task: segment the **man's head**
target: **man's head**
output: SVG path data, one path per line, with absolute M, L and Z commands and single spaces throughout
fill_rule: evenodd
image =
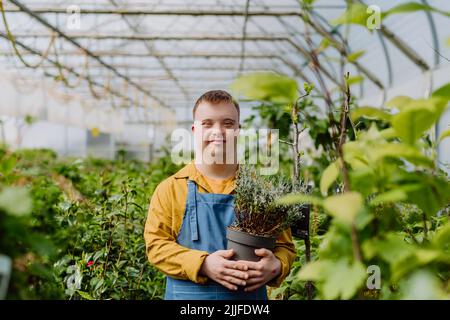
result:
M 196 142 L 196 157 L 198 156 L 198 152 L 202 152 L 204 156 L 210 155 L 221 159 L 225 161 L 227 150 L 232 150 L 234 154 L 229 154 L 234 160 L 236 151 L 236 137 L 240 128 L 239 121 L 240 112 L 238 103 L 234 100 L 230 94 L 222 90 L 213 90 L 205 93 L 197 100 L 193 109 L 194 124 L 192 126 Z M 231 145 L 229 142 L 233 142 Z
M 194 106 L 193 111 L 193 117 L 195 122 L 196 112 L 200 104 L 204 103 L 208 103 L 214 105 L 227 105 L 228 108 L 231 105 L 236 109 L 239 121 L 240 111 L 239 105 L 229 93 L 223 90 L 210 90 L 200 96 L 197 100 Z

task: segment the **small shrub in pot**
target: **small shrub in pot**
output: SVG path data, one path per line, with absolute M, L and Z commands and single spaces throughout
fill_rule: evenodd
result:
M 238 260 L 259 261 L 260 257 L 256 256 L 254 252 L 255 249 L 264 248 L 273 250 L 278 237 L 285 229 L 289 228 L 293 221 L 297 221 L 302 213 L 302 204 L 291 206 L 276 204 L 276 200 L 285 195 L 292 192 L 301 193 L 307 193 L 307 186 L 300 181 L 294 181 L 283 176 L 261 176 L 254 167 L 249 165 L 240 165 L 237 177 L 236 185 L 235 208 L 235 222 L 227 228 L 228 249 L 234 249 L 235 253 L 233 259 Z

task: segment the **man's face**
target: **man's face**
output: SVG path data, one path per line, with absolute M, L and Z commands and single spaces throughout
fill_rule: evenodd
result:
M 236 147 L 236 138 L 239 131 L 239 118 L 237 108 L 231 103 L 224 103 L 212 104 L 208 102 L 203 102 L 198 105 L 194 118 L 194 122 L 192 129 L 194 133 L 196 158 L 198 159 L 198 154 L 200 151 L 203 155 L 202 160 L 209 164 L 214 163 L 230 163 L 235 161 Z

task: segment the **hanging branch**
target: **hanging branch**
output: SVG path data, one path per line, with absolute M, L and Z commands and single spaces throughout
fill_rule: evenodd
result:
M 312 87 L 308 87 L 310 88 L 306 88 L 306 93 L 298 98 L 292 106 L 291 115 L 291 120 L 294 132 L 293 142 L 279 139 L 280 142 L 287 144 L 292 148 L 294 163 L 293 169 L 294 169 L 293 175 L 293 179 L 294 183 L 300 180 L 300 164 L 299 141 L 299 134 L 304 131 L 306 127 L 300 130 L 298 123 L 300 110 L 299 109 L 299 102 L 310 94 Z M 309 236 L 309 229 L 304 239 L 305 243 L 305 259 L 307 263 L 311 261 L 311 257 L 310 248 L 311 246 Z M 313 295 L 313 289 L 311 281 L 306 281 L 306 288 L 308 300 L 311 300 Z M 306 217 L 309 219 L 309 216 Z
M 55 44 L 54 49 L 54 53 L 57 70 L 58 70 L 59 78 L 64 84 L 66 87 L 72 89 L 78 87 L 78 86 L 81 82 L 82 78 L 82 74 L 80 73 L 77 77 L 77 82 L 74 84 L 70 84 L 67 78 L 64 74 L 62 65 L 60 62 L 58 53 Z M 85 55 L 85 63 L 84 67 L 87 75 L 87 55 Z
M 294 131 L 293 141 L 289 141 L 277 139 L 282 143 L 289 145 L 292 149 L 294 161 L 293 169 L 294 169 L 293 175 L 293 179 L 297 182 L 300 178 L 300 169 L 299 164 L 300 166 L 299 142 L 298 135 L 303 132 L 307 128 L 300 129 L 298 125 L 299 111 L 299 102 L 304 98 L 310 95 L 310 91 L 308 91 L 302 95 L 292 104 L 292 108 L 290 116 L 291 116 L 291 120 Z
M 344 92 L 344 96 L 340 118 L 340 131 L 337 146 L 338 157 L 340 164 L 343 176 L 343 185 L 344 193 L 351 191 L 350 179 L 347 167 L 344 158 L 343 146 L 345 142 L 347 134 L 347 129 L 346 124 L 349 117 L 349 112 L 351 100 L 351 96 L 350 87 L 348 82 L 349 76 L 348 72 L 344 79 L 346 86 L 346 91 Z M 362 256 L 355 222 L 353 222 L 351 226 L 351 233 L 352 245 L 354 256 L 357 261 L 362 262 Z
M 328 116 L 332 133 L 332 138 L 336 137 L 338 133 L 338 129 L 336 125 L 333 113 L 333 103 L 330 92 L 327 87 L 321 73 L 322 69 L 319 62 L 317 54 L 317 50 L 314 48 L 312 40 L 310 35 L 309 24 L 307 23 L 310 19 L 309 15 L 303 14 L 302 16 L 305 28 L 305 40 L 309 48 L 309 54 L 311 61 L 311 68 L 315 74 L 321 88 L 325 95 L 324 96 L 328 111 Z M 308 12 L 304 7 L 304 12 Z
M 49 44 L 47 48 L 41 56 L 41 60 L 37 63 L 34 65 L 32 65 L 26 61 L 25 60 L 22 55 L 18 50 L 15 38 L 10 30 L 9 25 L 7 21 L 5 11 L 3 5 L 3 0 L 0 0 L 0 9 L 7 36 L 11 43 L 14 51 L 16 55 L 19 59 L 26 67 L 30 68 L 35 69 L 41 66 L 48 56 L 52 46 L 53 46 L 56 38 L 56 33 L 52 32 L 51 38 Z

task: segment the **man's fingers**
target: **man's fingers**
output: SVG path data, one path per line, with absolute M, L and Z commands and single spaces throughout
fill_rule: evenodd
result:
M 237 286 L 236 286 L 232 284 L 227 282 L 228 281 L 219 280 L 218 282 L 225 287 L 231 290 L 237 290 Z
M 271 255 L 272 254 L 273 254 L 270 250 L 263 248 L 259 248 L 261 249 L 255 249 L 255 254 L 258 256 L 263 257 L 267 257 Z
M 264 279 L 261 277 L 257 277 L 259 278 L 251 278 L 246 281 L 246 284 L 247 286 L 259 284 L 261 285 L 263 283 Z
M 247 272 L 247 273 L 250 279 L 251 278 L 258 278 L 263 276 L 263 272 L 255 270 L 250 270 L 248 271 Z
M 243 263 L 248 267 L 249 271 L 250 269 L 254 270 L 261 271 L 263 267 L 259 262 L 255 262 L 249 261 L 239 260 L 238 263 Z
M 245 280 L 249 278 L 248 274 L 245 272 L 240 271 L 236 270 L 232 270 L 232 269 L 225 268 L 223 271 L 223 274 L 226 275 L 241 279 Z
M 241 279 L 236 278 L 232 276 L 223 276 L 222 279 L 227 282 L 233 284 L 244 286 L 246 285 L 246 281 L 245 281 Z
M 228 249 L 230 250 L 219 250 L 215 252 L 217 254 L 222 257 L 227 259 L 231 258 L 234 254 L 234 250 L 232 249 Z
M 262 283 L 257 283 L 259 284 L 255 284 L 251 286 L 245 288 L 244 291 L 247 292 L 251 292 L 257 289 L 262 286 Z
M 248 266 L 244 263 L 241 262 L 229 261 L 228 260 L 224 262 L 225 267 L 232 269 L 244 271 L 246 271 L 248 270 Z

